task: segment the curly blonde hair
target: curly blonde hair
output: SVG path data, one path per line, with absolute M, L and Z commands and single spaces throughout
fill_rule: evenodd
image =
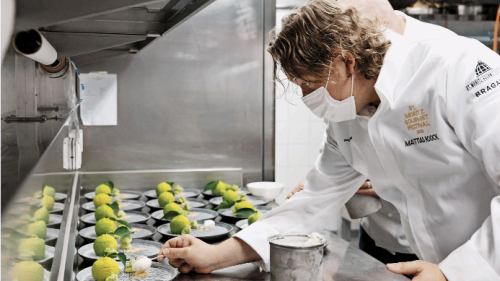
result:
M 343 5 L 333 0 L 310 0 L 282 19 L 282 28 L 280 32 L 273 31 L 268 51 L 273 57 L 275 73 L 274 80 L 283 84 L 276 72 L 280 66 L 289 79 L 299 78 L 308 82 L 320 82 L 304 79 L 304 75 L 312 75 L 316 77 L 324 77 L 328 71 L 331 61 L 337 57 L 342 57 L 347 64 L 348 57 L 344 56 L 348 52 L 352 54 L 356 62 L 354 69 L 367 79 L 373 79 L 377 77 L 382 66 L 384 57 L 391 43 L 383 36 L 387 25 L 379 21 L 375 16 L 361 15 L 356 8 Z

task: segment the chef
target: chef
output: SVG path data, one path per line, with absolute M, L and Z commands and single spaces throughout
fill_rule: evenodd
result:
M 496 112 L 500 105 L 500 57 L 477 41 L 458 36 L 445 29 L 430 28 L 422 23 L 419 31 L 427 36 L 427 40 L 413 41 L 385 29 L 382 23 L 364 16 L 355 9 L 330 0 L 311 0 L 283 19 L 282 29 L 271 43 L 269 49 L 277 67 L 281 67 L 291 81 L 301 87 L 305 104 L 315 115 L 329 120 L 324 150 L 307 176 L 304 190 L 293 197 L 232 238 L 216 246 L 209 245 L 188 235 L 167 241 L 162 251 L 181 272 L 195 271 L 205 273 L 221 268 L 252 261 L 258 261 L 264 269 L 269 270 L 269 247 L 266 237 L 279 233 L 320 231 L 333 213 L 337 212 L 369 176 L 377 195 L 395 206 L 400 214 L 404 231 L 413 250 L 422 261 L 386 265 L 394 273 L 415 275 L 415 280 L 500 280 L 500 199 L 497 195 L 500 191 L 500 116 Z M 376 106 L 377 110 L 372 117 L 356 115 L 367 106 Z

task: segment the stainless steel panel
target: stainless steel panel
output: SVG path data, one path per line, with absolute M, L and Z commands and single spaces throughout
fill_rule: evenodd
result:
M 50 281 L 55 281 L 72 280 L 73 276 L 73 264 L 77 263 L 76 247 L 75 247 L 77 239 L 78 233 L 77 229 L 79 222 L 78 214 L 80 209 L 80 204 L 81 176 L 77 173 L 73 176 L 70 189 L 67 193 L 61 226 L 62 231 L 58 239 L 61 242 L 57 243 L 55 250 L 55 254 L 51 271 L 53 272 L 51 275 Z
M 105 49 L 107 50 L 103 50 L 77 56 L 73 57 L 72 58 L 76 65 L 82 65 L 99 61 L 122 55 L 128 55 L 126 54 L 132 55 L 129 49 L 125 50 Z
M 137 8 L 129 9 L 89 18 L 95 20 L 110 20 L 133 21 L 141 21 L 160 22 L 164 22 L 167 16 L 170 11 L 166 10 L 152 10 L 145 7 L 139 7 Z M 163 1 L 164 5 L 165 3 L 170 1 Z M 173 0 L 169 2 L 174 2 Z M 178 0 L 175 1 L 178 2 Z
M 59 73 L 60 78 L 54 78 L 40 70 L 34 61 L 16 54 L 12 48 L 8 52 L 2 68 L 2 117 L 13 115 L 21 117 L 32 117 L 44 114 L 48 116 L 62 115 L 69 111 L 67 94 L 70 87 L 75 87 L 74 78 L 75 73 Z M 6 204 L 19 189 L 19 185 L 27 176 L 63 125 L 65 120 L 64 118 L 57 120 L 49 120 L 43 123 L 7 123 L 2 120 L 2 210 Z M 39 111 L 38 107 L 53 107 L 58 106 L 60 111 Z M 73 74 L 73 79 L 67 78 Z
M 158 184 L 165 181 L 170 182 L 174 182 L 185 188 L 202 190 L 209 181 L 220 180 L 229 184 L 236 184 L 242 187 L 242 170 L 236 168 L 232 169 L 207 169 L 191 170 L 187 169 L 183 170 L 156 170 L 134 171 L 98 172 L 82 172 L 82 186 L 85 192 L 93 191 L 99 184 L 109 180 L 113 182 L 118 189 L 129 190 L 145 191 L 155 189 Z
M 135 56 L 123 56 L 78 67 L 80 72 L 105 71 L 118 74 L 118 126 L 84 127 L 84 153 L 82 171 L 109 171 L 165 169 L 243 168 L 244 182 L 262 181 L 263 84 L 264 0 L 248 0 L 240 1 L 222 0 L 215 2 L 155 42 Z
M 165 24 L 160 22 L 136 21 L 112 20 L 100 20 L 86 19 L 58 25 L 53 25 L 44 29 L 45 31 L 58 32 L 88 33 L 122 34 L 135 35 L 146 35 L 153 32 L 159 34 L 163 33 L 165 30 Z
M 272 56 L 266 51 L 270 41 L 270 31 L 274 28 L 276 21 L 276 0 L 269 0 L 264 2 L 264 49 L 263 47 L 264 64 L 263 75 L 264 73 L 263 84 L 263 155 L 263 180 L 268 181 L 275 181 L 275 101 L 276 97 L 275 92 L 275 86 L 273 79 L 274 70 Z
M 42 184 L 45 183 L 55 188 L 56 192 L 67 194 L 72 184 L 73 174 L 63 175 L 37 176 L 31 177 L 21 186 L 17 187 L 18 194 L 7 202 L 4 202 L 4 191 L 2 188 L 2 218 L 1 222 L 2 234 L 2 261 L 1 280 L 14 280 L 10 274 L 14 265 L 21 260 L 17 259 L 18 254 L 18 246 L 20 242 L 24 237 L 15 232 L 16 230 L 27 226 L 32 215 L 30 211 L 30 205 L 38 202 L 34 194 L 42 190 Z M 58 275 L 56 271 L 51 271 L 53 265 L 58 265 L 58 260 L 62 255 L 62 248 L 71 244 L 65 244 L 63 239 L 65 234 L 64 225 L 65 219 L 60 228 L 55 247 L 55 258 L 53 262 L 46 265 L 46 270 L 50 272 L 51 280 L 58 280 L 53 278 Z M 69 207 L 69 202 L 65 202 L 65 208 Z M 74 219 L 78 214 L 73 214 Z
M 44 0 L 43 1 L 35 0 L 21 0 L 16 2 L 16 13 L 15 30 L 18 31 L 49 25 L 62 23 L 108 13 L 142 5 L 158 2 L 164 2 L 157 0 L 150 1 L 140 0 L 109 0 L 105 1 L 97 0 L 89 0 L 84 2 L 74 1 Z
M 57 50 L 59 58 L 71 57 L 118 46 L 144 40 L 146 39 L 146 35 L 131 35 L 109 34 L 85 33 L 50 32 L 43 31 L 41 32 L 54 47 Z

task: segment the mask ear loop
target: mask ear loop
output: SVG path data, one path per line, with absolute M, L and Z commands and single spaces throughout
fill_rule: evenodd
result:
M 353 95 L 353 86 L 354 78 L 354 74 L 355 73 L 351 74 L 352 78 L 351 93 L 351 98 Z
M 325 89 L 326 89 L 328 85 L 331 72 L 331 68 L 332 62 L 331 60 L 329 67 L 329 72 L 327 80 L 325 87 Z

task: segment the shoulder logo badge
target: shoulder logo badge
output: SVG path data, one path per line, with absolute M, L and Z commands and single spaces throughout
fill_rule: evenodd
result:
M 481 61 L 478 61 L 477 65 L 475 69 L 476 77 L 478 77 L 491 70 L 491 68 L 485 63 Z
M 493 69 L 488 65 L 482 61 L 478 61 L 478 62 L 475 69 L 476 79 L 475 79 L 466 85 L 466 90 L 469 91 L 486 81 L 495 76 L 499 74 L 500 74 L 500 67 Z

